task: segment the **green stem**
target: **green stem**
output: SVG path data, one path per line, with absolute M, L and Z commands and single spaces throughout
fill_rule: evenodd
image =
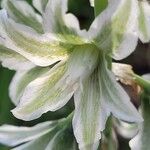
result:
M 138 75 L 134 74 L 134 79 L 138 85 L 142 87 L 144 89 L 145 93 L 149 93 L 150 95 L 150 81 L 147 80 L 143 78 Z

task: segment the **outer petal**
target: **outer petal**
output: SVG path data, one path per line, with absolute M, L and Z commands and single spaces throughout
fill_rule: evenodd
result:
M 136 109 L 130 101 L 129 97 L 120 85 L 116 82 L 115 77 L 112 72 L 107 69 L 107 66 L 105 61 L 102 61 L 99 72 L 99 83 L 101 87 L 102 97 L 101 97 L 104 102 L 105 102 L 107 106 L 106 106 L 113 115 L 119 119 L 129 122 L 141 122 L 143 121 L 142 117 L 141 117 Z
M 33 4 L 36 9 L 41 13 L 43 14 L 45 11 L 45 10 L 48 0 L 33 0 Z
M 2 41 L 0 37 L 0 61 L 1 61 L 3 66 L 9 68 L 9 69 L 18 70 L 26 70 L 30 68 L 34 67 L 34 64 L 32 63 L 24 57 L 18 53 L 16 53 L 16 52 L 9 49 L 1 45 L 1 43 L 3 40 Z
M 85 31 L 80 31 L 80 28 L 78 20 L 73 14 L 66 14 L 68 5 L 68 0 L 49 0 L 47 5 L 46 8 L 44 15 L 43 14 L 44 20 L 44 26 L 45 32 L 58 33 L 73 34 L 77 35 L 76 34 L 82 35 L 85 34 Z
M 139 37 L 140 39 L 143 43 L 148 42 L 150 41 L 150 5 L 148 1 L 146 0 L 142 1 L 139 1 L 139 9 L 140 11 L 138 19 L 139 21 Z
M 99 143 L 100 137 L 101 139 L 101 134 L 100 132 L 104 130 L 106 121 L 110 113 L 109 112 L 108 113 L 104 103 L 102 103 L 100 98 L 101 98 L 100 88 L 99 86 L 97 72 L 94 72 L 92 76 L 85 81 L 85 82 L 81 84 L 79 89 L 78 90 L 75 94 L 74 98 L 75 104 L 75 112 L 73 120 L 73 125 L 74 133 L 78 143 L 79 143 L 79 149 L 84 150 L 97 150 Z
M 8 12 L 9 16 L 15 20 L 15 21 L 26 25 L 31 27 L 37 31 L 37 32 L 41 33 L 43 32 L 42 23 L 42 19 L 40 15 L 39 17 L 39 15 L 35 13 L 34 9 L 24 0 L 3 0 L 2 3 L 2 7 L 5 8 Z
M 63 129 L 58 132 L 57 133 L 51 140 L 45 149 L 46 150 L 61 150 L 59 149 L 66 150 L 77 150 L 76 143 L 74 139 L 74 137 L 71 129 L 69 128 L 65 129 Z
M 20 24 L 18 24 L 9 19 L 8 18 L 6 13 L 3 9 L 1 12 L 0 10 L 0 18 L 1 22 L 0 23 L 0 34 L 4 39 L 3 45 L 19 53 L 37 65 L 42 66 L 47 66 L 52 64 L 60 60 L 65 59 L 68 55 L 72 46 L 67 43 L 67 45 L 65 45 L 65 43 L 60 42 L 60 36 L 56 38 L 56 35 L 51 34 L 47 35 L 41 35 L 35 32 L 35 31 L 28 27 Z
M 129 144 L 131 148 L 131 150 L 148 150 L 150 146 L 150 132 L 149 128 L 150 124 L 150 116 L 149 118 L 150 112 L 150 108 L 149 110 L 150 105 L 149 100 L 150 102 L 150 95 L 146 93 L 144 93 L 143 96 L 143 98 L 141 102 L 142 102 L 142 113 L 144 120 L 144 122 L 139 125 L 139 132 L 129 143 Z M 146 80 L 150 81 L 150 74 L 148 74 L 143 76 Z
M 11 98 L 13 103 L 16 105 L 18 104 L 21 97 L 26 87 L 29 83 L 37 78 L 43 74 L 49 71 L 50 69 L 50 67 L 45 67 L 43 68 L 39 67 L 35 67 L 35 68 L 25 71 L 18 71 L 13 78 L 12 82 L 11 82 L 9 90 L 9 94 Z
M 108 51 L 113 53 L 113 58 L 119 60 L 117 59 L 122 59 L 126 57 L 132 52 L 134 51 L 137 44 L 138 37 L 136 31 L 137 33 L 137 30 L 138 4 L 137 0 L 116 0 L 112 1 L 110 0 L 109 3 L 108 7 L 97 17 L 91 26 L 89 32 L 89 38 L 94 40 L 97 46 L 101 48 L 103 50 Z
M 35 150 L 33 149 L 40 150 L 45 150 L 45 149 L 47 146 L 52 137 L 49 133 L 48 133 L 44 135 L 39 138 L 36 139 L 22 145 L 12 149 L 13 150 Z M 54 136 L 53 133 L 52 135 Z
M 54 67 L 47 73 L 46 74 L 30 83 L 26 88 L 23 95 L 17 108 L 12 111 L 14 115 L 18 118 L 25 120 L 31 120 L 39 117 L 44 113 L 48 111 L 55 111 L 64 106 L 69 100 L 72 96 L 74 92 L 77 88 L 79 83 L 79 79 L 82 79 L 89 75 L 94 69 L 96 65 L 98 60 L 98 56 L 99 56 L 95 48 L 88 46 L 83 46 L 76 49 L 75 49 L 71 57 L 70 58 L 68 63 L 62 62 L 58 64 Z
M 0 143 L 5 144 L 11 146 L 15 146 L 25 142 L 30 141 L 39 137 L 40 137 L 45 134 L 51 131 L 54 127 L 57 122 L 45 122 L 40 124 L 39 124 L 33 127 L 17 127 L 9 125 L 5 125 L 0 127 Z

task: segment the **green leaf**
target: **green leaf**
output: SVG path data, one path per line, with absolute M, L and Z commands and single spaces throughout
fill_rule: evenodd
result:
M 108 0 L 94 0 L 94 4 L 95 18 L 97 16 L 105 9 L 108 4 Z M 93 2 L 92 1 L 92 3 L 93 3 Z
M 3 0 L 2 3 L 2 7 L 6 9 L 10 17 L 15 20 L 15 21 L 26 25 L 31 27 L 37 31 L 37 32 L 42 33 L 43 33 L 42 23 L 42 19 L 41 16 L 39 16 L 29 4 L 24 0 Z

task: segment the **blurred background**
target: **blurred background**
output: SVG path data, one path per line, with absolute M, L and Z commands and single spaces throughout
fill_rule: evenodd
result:
M 9 85 L 12 78 L 15 72 L 4 68 L 3 68 L 0 63 L 0 125 L 7 124 L 31 126 L 39 122 L 42 122 L 48 120 L 52 120 L 57 118 L 61 118 L 67 116 L 73 109 L 73 105 L 71 101 L 70 102 L 66 107 L 54 113 L 48 113 L 44 115 L 40 118 L 36 120 L 29 122 L 25 122 L 14 118 L 10 111 L 12 109 L 15 107 L 11 102 L 9 98 L 8 91 Z M 150 72 L 150 44 L 142 44 L 140 41 L 135 51 L 132 55 L 125 59 L 120 62 L 130 64 L 134 67 L 133 68 L 136 73 L 141 75 Z M 76 15 L 79 19 L 81 28 L 84 28 L 88 29 L 90 25 L 94 18 L 94 12 L 93 8 L 90 7 L 89 0 L 69 0 L 69 12 L 71 12 Z M 119 135 L 118 134 L 119 144 L 119 150 L 130 150 L 128 146 L 128 143 L 129 139 L 125 139 Z M 10 150 L 7 147 L 0 145 L 0 150 Z M 28 0 L 26 1 L 32 5 L 32 0 Z M 137 100 L 133 100 L 135 105 L 136 105 Z

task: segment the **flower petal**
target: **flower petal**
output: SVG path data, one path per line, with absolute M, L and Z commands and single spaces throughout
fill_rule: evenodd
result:
M 54 122 L 45 122 L 32 127 L 17 127 L 10 125 L 4 125 L 0 127 L 0 143 L 11 146 L 15 146 L 25 142 L 30 141 L 39 137 L 40 137 L 45 134 L 49 132 L 54 128 L 56 123 L 58 122 L 56 121 Z
M 48 0 L 33 0 L 33 5 L 42 15 L 45 11 L 45 10 Z
M 122 121 L 133 122 L 142 122 L 143 120 L 142 118 L 136 109 L 130 101 L 129 97 L 125 91 L 123 89 L 116 81 L 115 77 L 113 73 L 107 69 L 106 60 L 105 62 L 103 58 L 103 60 L 100 66 L 99 77 L 99 83 L 101 87 L 102 93 L 102 100 L 105 101 L 105 102 L 107 106 L 106 106 L 113 115 L 119 119 L 124 120 Z
M 50 69 L 50 67 L 45 67 L 43 68 L 39 67 L 35 67 L 29 70 L 23 71 L 18 71 L 13 78 L 11 82 L 9 90 L 9 94 L 13 103 L 16 105 L 18 104 L 21 97 L 27 85 L 32 81 L 41 76 L 43 76 L 41 75 L 49 71 Z
M 137 24 L 138 18 L 137 20 L 138 14 L 138 4 L 137 0 L 115 0 L 113 1 L 109 1 L 109 5 L 108 6 L 95 20 L 91 26 L 89 32 L 89 38 L 94 40 L 97 46 L 101 48 L 101 49 L 113 54 L 113 58 L 117 60 L 122 59 L 126 57 L 134 51 L 136 47 L 138 39 L 137 32 Z
M 139 21 L 139 37 L 142 42 L 145 43 L 150 41 L 150 5 L 148 1 L 146 0 L 142 1 L 137 2 L 139 3 L 139 11 L 140 11 L 138 19 Z
M 75 142 L 73 134 L 71 129 L 69 128 L 65 129 L 63 129 L 58 132 L 57 133 L 51 140 L 45 149 L 46 150 L 61 150 L 59 149 L 66 150 L 77 150 L 76 146 L 76 142 Z
M 45 150 L 45 149 L 47 146 L 52 137 L 51 137 L 49 133 L 48 133 L 45 135 L 41 136 L 41 137 L 31 141 L 20 146 L 18 146 L 12 149 L 13 150 L 34 150 L 32 149 L 41 150 Z
M 65 105 L 69 100 L 72 96 L 74 92 L 77 88 L 79 83 L 79 79 L 83 79 L 90 74 L 91 74 L 95 67 L 96 67 L 99 55 L 98 56 L 98 51 L 88 45 L 86 46 L 82 46 L 75 49 L 74 50 L 68 62 L 61 62 L 59 63 L 55 66 L 47 73 L 41 77 L 38 78 L 30 83 L 26 88 L 18 106 L 12 111 L 14 115 L 15 116 L 20 119 L 26 120 L 30 120 L 35 119 L 39 117 L 44 113 L 48 112 L 49 111 L 55 111 L 59 109 Z
M 94 6 L 94 0 L 90 0 L 90 4 L 93 8 Z
M 81 35 L 84 34 L 85 31 L 81 31 L 80 28 L 78 19 L 72 14 L 66 14 L 67 10 L 68 12 L 67 6 L 68 8 L 68 0 L 49 0 L 47 5 L 46 8 L 44 15 L 43 14 L 44 20 L 44 26 L 45 32 L 56 33 L 74 34 L 76 35 L 77 34 Z
M 101 94 L 99 85 L 98 80 L 98 75 L 96 71 L 95 71 L 92 76 L 82 83 L 81 83 L 80 87 L 74 96 L 75 108 L 75 112 L 73 120 L 73 125 L 74 133 L 78 143 L 79 143 L 79 149 L 84 150 L 97 150 L 99 143 L 100 137 L 101 139 L 101 133 L 99 132 L 104 131 L 107 118 L 108 117 L 110 113 L 107 110 L 105 106 L 105 103 L 102 103 L 101 98 Z
M 42 33 L 43 33 L 42 20 L 41 16 L 39 16 L 29 4 L 24 0 L 3 0 L 2 3 L 2 7 L 6 9 L 10 17 L 15 20 L 15 21 L 26 25 L 31 27 L 37 31 L 37 32 Z
M 18 53 L 7 48 L 2 45 L 1 46 L 1 41 L 2 41 L 0 37 L 0 61 L 1 61 L 3 66 L 13 70 L 27 70 L 35 66 L 34 65 L 33 63 L 32 63 L 24 57 Z
M 150 102 L 150 95 L 148 93 L 144 92 L 142 93 L 142 97 L 141 104 L 142 102 L 141 109 L 142 111 L 141 112 L 144 119 L 144 122 L 140 124 L 139 125 L 139 131 L 137 135 L 131 140 L 130 141 L 129 143 L 131 150 L 148 150 L 150 146 L 150 132 L 149 128 L 150 124 L 150 117 L 149 119 L 150 113 L 150 108 L 149 110 L 150 105 L 149 100 Z M 143 78 L 149 81 L 150 81 L 150 74 L 147 74 L 143 75 Z
M 3 45 L 17 52 L 25 57 L 37 65 L 42 66 L 47 66 L 52 64 L 60 60 L 65 59 L 68 57 L 68 53 L 70 53 L 72 46 L 69 46 L 69 44 L 65 45 L 64 43 L 60 42 L 60 35 L 59 38 L 55 35 L 53 34 L 45 35 L 41 35 L 37 33 L 29 27 L 16 23 L 9 19 L 8 18 L 6 13 L 3 9 L 1 12 L 0 10 L 0 21 L 1 19 L 0 26 L 0 34 L 4 39 Z

